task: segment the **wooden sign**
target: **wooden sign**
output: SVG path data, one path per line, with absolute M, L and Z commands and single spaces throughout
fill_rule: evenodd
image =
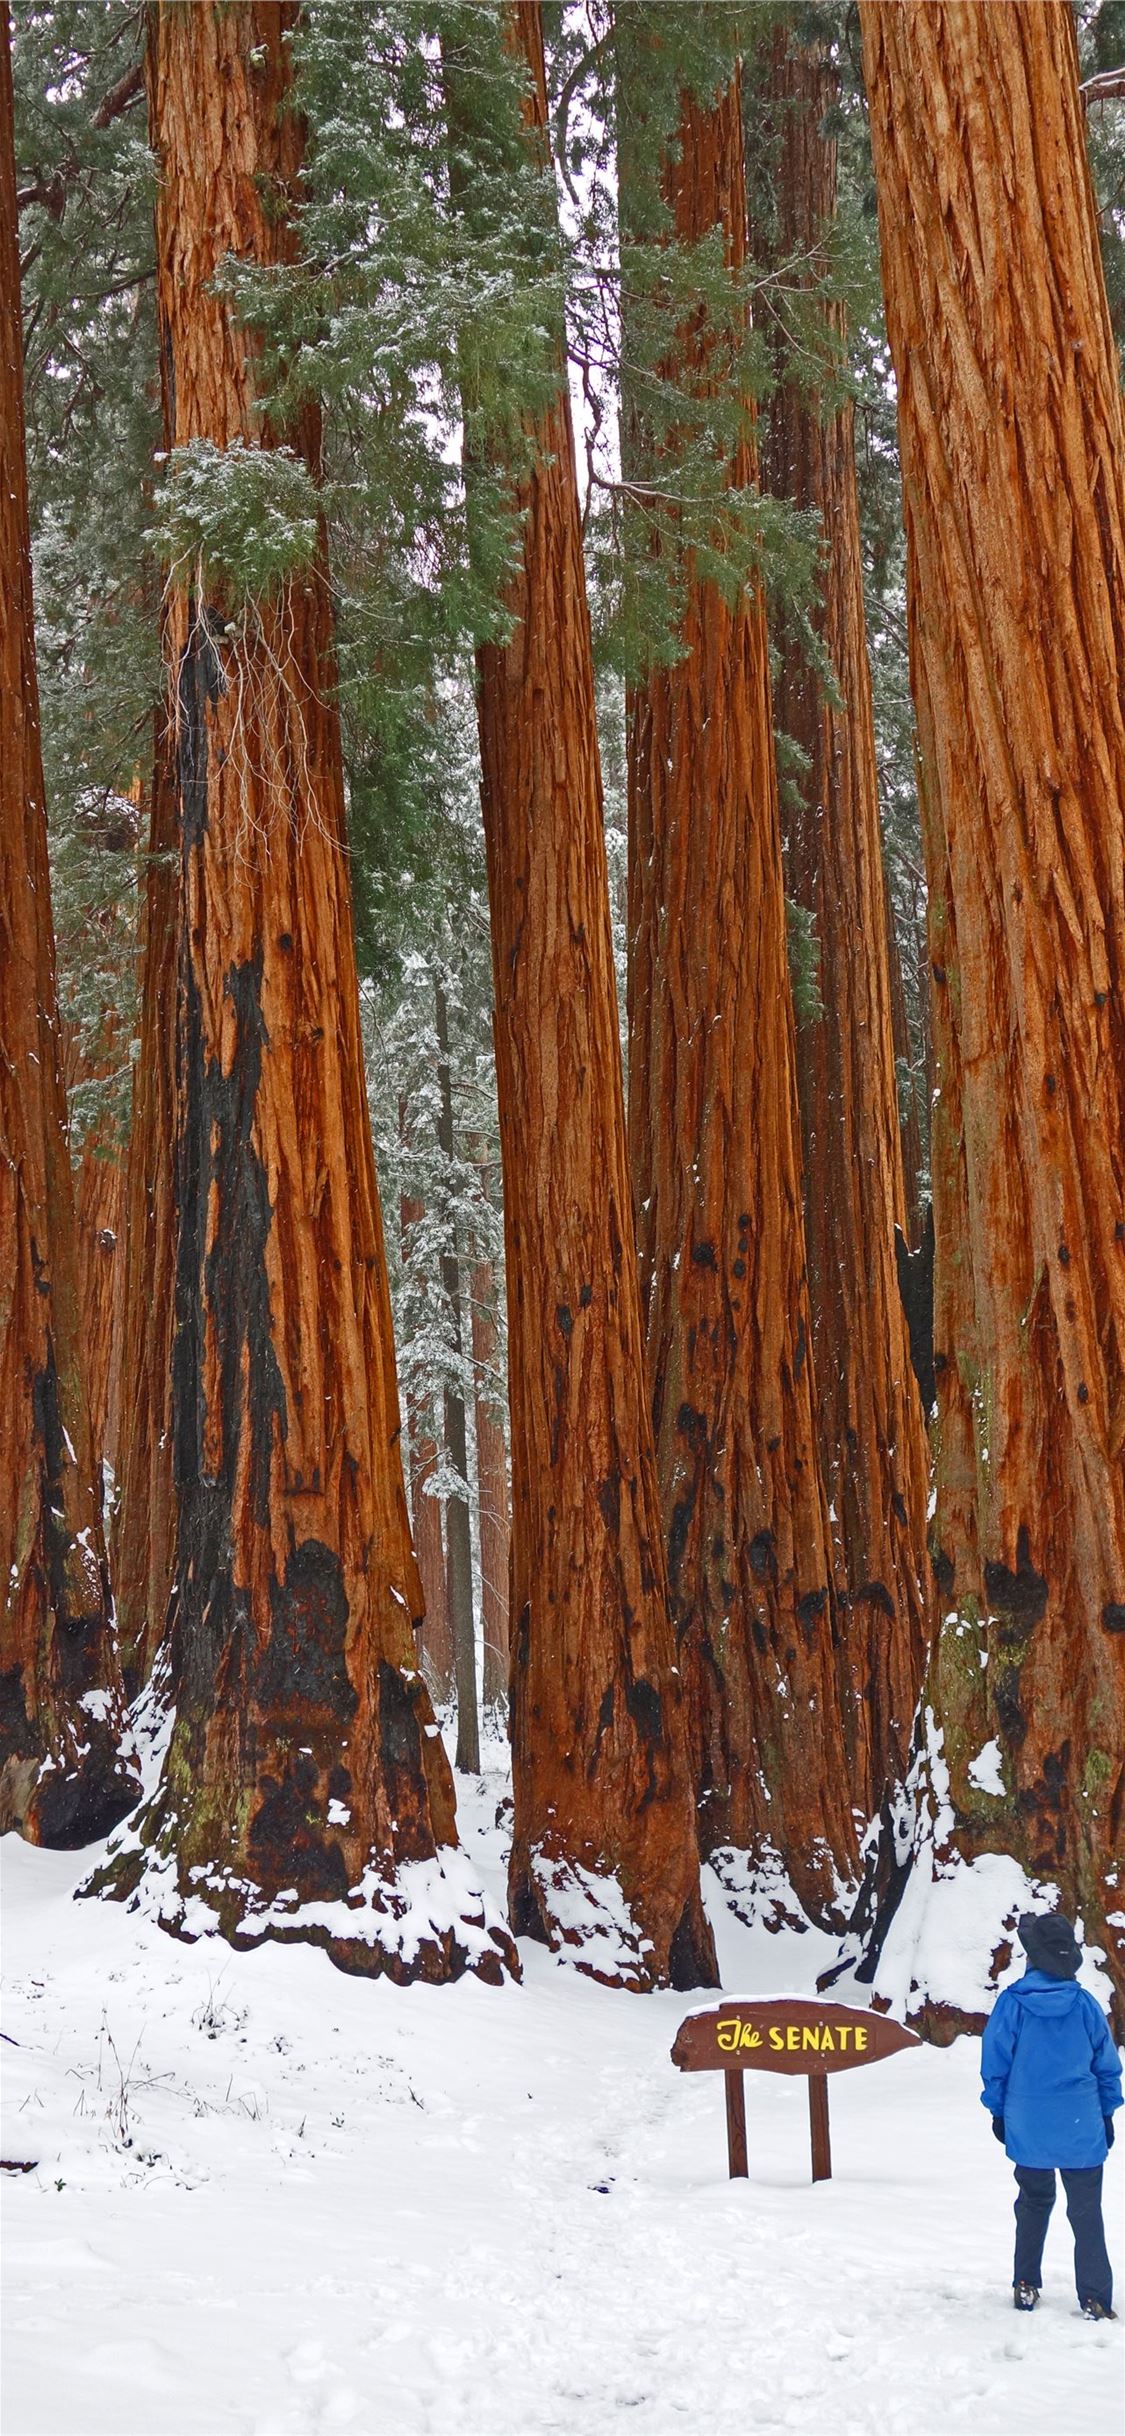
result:
M 922 2044 L 917 2034 L 882 2014 L 813 1998 L 776 1998 L 736 2000 L 689 2016 L 680 2027 L 671 2052 L 673 2062 L 682 2070 L 721 2070 L 725 2073 L 729 2169 L 731 2179 L 748 2175 L 743 2073 L 749 2069 L 808 2077 L 813 2182 L 831 2177 L 827 2075 L 878 2061 L 898 2051 Z

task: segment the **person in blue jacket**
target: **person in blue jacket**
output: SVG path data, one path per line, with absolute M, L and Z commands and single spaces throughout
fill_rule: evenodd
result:
M 1097 2000 L 1075 1982 L 1082 1954 L 1071 1922 L 1060 1914 L 1024 1914 L 1018 1922 L 1019 1938 L 1029 1960 L 1022 1979 L 1001 1992 L 981 2041 L 982 2100 L 1016 2170 L 1014 2300 L 1016 2310 L 1033 2311 L 1040 2297 L 1043 2246 L 1056 2191 L 1055 2168 L 1061 2172 L 1075 2247 L 1076 2284 L 1082 2316 L 1093 2319 L 1113 2318 L 1112 2274 L 1105 2241 L 1101 2203 L 1102 2167 L 1114 2139 L 1113 2112 L 1122 2104 L 1122 2067 Z

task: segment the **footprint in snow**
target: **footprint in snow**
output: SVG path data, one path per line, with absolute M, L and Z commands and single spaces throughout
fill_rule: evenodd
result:
M 285 2355 L 287 2368 L 294 2382 L 305 2385 L 320 2381 L 326 2373 L 326 2366 L 323 2345 L 316 2340 L 306 2339 Z

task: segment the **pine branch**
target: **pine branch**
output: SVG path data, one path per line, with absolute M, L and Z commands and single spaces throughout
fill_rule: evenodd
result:
M 17 191 L 17 210 L 21 212 L 32 204 L 39 204 L 55 221 L 61 221 L 71 187 L 84 166 L 78 156 L 72 153 L 51 178 L 40 177 Z M 103 132 L 128 109 L 144 87 L 143 61 L 136 61 L 108 90 L 89 121 L 91 132 Z
M 1103 103 L 1110 100 L 1125 99 L 1125 65 L 1096 73 L 1079 85 L 1079 91 L 1084 107 L 1088 109 L 1092 103 Z

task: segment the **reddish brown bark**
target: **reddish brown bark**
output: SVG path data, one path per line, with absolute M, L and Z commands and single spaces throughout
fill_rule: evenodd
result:
M 114 1466 L 119 1403 L 120 1299 L 124 1168 L 118 1144 L 90 1141 L 84 1147 L 75 1182 L 81 1328 L 90 1407 L 92 1445 L 96 1463 Z
M 939 1094 L 934 1129 L 939 1450 L 936 1543 L 946 1621 L 933 1674 L 961 1849 L 1011 1851 L 1079 1906 L 1125 1985 L 1119 1915 L 1125 1724 L 1125 434 L 1078 93 L 1073 15 L 1064 3 L 870 6 L 861 9 L 905 490 L 912 683 L 919 717 Z M 981 1792 L 967 1771 L 990 1739 L 999 1743 L 1004 1795 Z
M 109 1110 L 88 1128 L 74 1171 L 81 1337 L 95 1461 L 116 1470 L 120 1372 L 123 1232 L 124 1153 L 115 1112 Z M 64 1078 L 68 1104 L 73 1108 L 75 1088 L 94 1082 L 110 1087 L 126 1052 L 117 1007 L 107 1007 L 102 1014 L 93 1048 L 83 1046 L 74 1027 L 66 1027 Z M 121 884 L 122 899 L 132 900 L 140 787 L 136 780 L 127 797 L 111 795 L 98 821 L 96 842 L 103 859 L 116 856 L 127 874 Z M 88 952 L 89 929 L 85 927 L 79 937 L 58 940 L 60 964 L 72 970 Z M 108 945 L 120 911 L 108 893 L 93 919 Z
M 140 1788 L 121 1755 L 122 1692 L 103 1544 L 101 1494 L 82 1359 L 73 1186 L 67 1142 L 35 656 L 24 422 L 22 342 L 10 46 L 6 0 L 0 0 L 0 1831 L 15 1828 L 34 1841 L 70 1848 L 105 1834 L 135 1801 Z
M 140 1034 L 123 1196 L 124 1245 L 121 1289 L 120 1414 L 117 1503 L 111 1539 L 112 1570 L 126 1687 L 133 1696 L 148 1679 L 166 1629 L 174 1563 L 176 1516 L 172 1471 L 172 1354 L 177 1227 L 174 1181 L 177 944 L 179 916 L 179 847 L 174 732 L 163 709 L 155 724 L 152 804 L 141 881 L 141 989 Z
M 497 1077 L 504 1178 L 512 1464 L 512 1732 L 515 1816 L 508 1891 L 516 1931 L 577 1944 L 581 1968 L 636 1986 L 714 1981 L 714 1952 L 702 1905 L 683 1712 L 668 1605 L 643 1355 L 628 1171 L 593 681 L 575 460 L 560 333 L 558 394 L 534 426 L 535 464 L 515 489 L 518 558 L 510 589 L 511 639 L 479 654 L 479 719 L 493 948 Z M 517 0 L 508 13 L 513 42 L 527 64 L 530 139 L 545 151 L 546 101 L 540 10 L 533 0 Z M 589 1934 L 571 1927 L 582 1873 L 617 1876 L 631 1925 L 619 1934 L 591 1903 Z
M 476 1442 L 483 1649 L 483 1697 L 486 1708 L 507 1702 L 509 1667 L 508 1616 L 508 1583 L 510 1552 L 510 1519 L 507 1454 L 504 1431 L 495 1409 L 497 1358 L 499 1342 L 495 1303 L 496 1290 L 491 1262 L 476 1261 L 471 1272 L 471 1336 L 475 1383 L 474 1413 Z M 486 1199 L 489 1191 L 488 1167 L 482 1164 L 480 1174 Z
M 403 1863 L 439 1865 L 438 1848 L 455 1840 L 452 1782 L 412 1644 L 422 1599 L 405 1503 L 387 1273 L 365 1091 L 351 912 L 330 602 L 323 545 L 312 569 L 255 600 L 235 598 L 199 569 L 170 579 L 166 617 L 180 846 L 175 1181 L 178 1232 L 172 1410 L 177 1517 L 170 1653 L 177 1712 L 164 1778 L 143 1822 L 140 1852 L 122 1857 L 115 1884 L 126 1889 L 150 1847 L 171 1927 L 189 1895 L 209 1901 L 226 1935 L 311 1938 L 351 1970 L 446 1979 L 470 1965 L 498 1978 L 507 1938 L 464 1914 L 455 1889 L 434 1887 L 442 1917 L 404 1944 L 396 1928 Z M 228 252 L 266 264 L 293 257 L 288 207 L 300 177 L 303 129 L 291 102 L 289 42 L 297 11 L 286 3 L 180 6 L 161 0 L 150 21 L 149 112 L 157 162 L 158 307 L 175 414 L 169 440 L 271 445 L 255 396 L 255 351 L 214 279 Z M 315 471 L 320 440 L 313 415 L 286 437 Z
M 921 1240 L 923 1220 L 920 1186 L 923 1152 L 917 1088 L 913 1084 L 905 1090 L 900 1076 L 913 1062 L 901 953 L 898 942 L 889 883 L 884 862 L 884 890 L 888 972 L 890 980 L 892 1037 L 898 1088 L 899 1123 L 905 1210 L 904 1237 L 909 1249 L 916 1251 Z
M 835 1610 L 826 1502 L 820 1476 L 801 1199 L 799 1128 L 765 613 L 761 593 L 745 593 L 735 608 L 688 567 L 679 661 L 654 670 L 632 700 L 629 737 L 630 1137 L 651 1392 L 670 1585 L 687 1685 L 703 1849 L 730 1844 L 779 1850 L 802 1902 L 819 1914 L 833 1910 L 839 1872 L 856 1859 L 835 1677 Z M 721 227 L 732 267 L 745 259 L 745 195 L 738 79 L 711 109 L 686 96 L 665 187 L 676 235 L 691 241 Z M 716 372 L 706 332 L 684 331 L 672 372 L 703 393 Z M 730 470 L 733 484 L 754 479 L 750 429 Z M 673 507 L 660 545 L 672 562 L 679 548 Z
M 839 698 L 833 698 L 792 625 L 783 621 L 775 704 L 778 727 L 801 747 L 806 766 L 794 781 L 786 825 L 789 894 L 812 915 L 819 949 L 819 1014 L 798 1025 L 797 1062 L 804 1154 L 805 1218 L 821 1456 L 841 1574 L 841 1695 L 853 1796 L 869 1818 L 904 1771 L 929 1636 L 927 1535 L 928 1449 L 896 1273 L 895 1228 L 907 1224 L 893 1033 L 893 997 L 870 673 L 867 657 L 852 403 L 828 411 L 793 374 L 782 350 L 763 440 L 763 478 L 770 490 L 817 517 L 823 534 L 822 595 L 816 623 Z M 836 143 L 824 130 L 838 99 L 838 79 L 824 48 L 799 44 L 782 28 L 771 45 L 764 97 L 774 128 L 777 259 L 801 261 L 810 288 L 826 274 L 825 246 L 836 214 Z M 821 301 L 827 352 L 843 361 L 847 334 L 842 305 Z

